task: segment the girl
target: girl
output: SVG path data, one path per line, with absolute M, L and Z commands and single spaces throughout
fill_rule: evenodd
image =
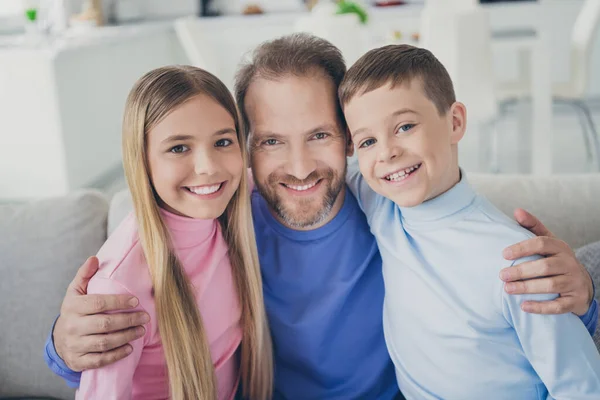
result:
M 150 314 L 144 337 L 132 343 L 132 354 L 111 366 L 83 372 L 78 399 L 232 399 L 241 380 L 244 396 L 253 399 L 266 399 L 271 397 L 272 375 L 271 343 L 264 310 L 260 273 L 251 218 L 246 170 L 245 140 L 234 101 L 224 84 L 211 74 L 198 68 L 178 66 L 155 69 L 144 76 L 134 86 L 127 100 L 123 125 L 123 149 L 124 169 L 133 200 L 134 211 L 109 238 L 99 253 L 100 269 L 87 288 L 90 293 L 130 293 L 139 299 L 139 308 Z

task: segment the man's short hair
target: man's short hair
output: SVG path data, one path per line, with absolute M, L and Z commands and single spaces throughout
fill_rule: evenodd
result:
M 335 46 L 326 40 L 306 33 L 296 33 L 262 43 L 252 52 L 249 60 L 241 65 L 235 78 L 235 96 L 245 129 L 248 137 L 250 128 L 245 106 L 245 97 L 252 82 L 258 78 L 277 80 L 291 75 L 301 77 L 310 76 L 320 72 L 330 79 L 334 85 L 338 114 L 342 127 L 345 128 L 345 120 L 337 98 L 337 91 L 346 71 L 346 65 L 340 50 Z
M 393 87 L 404 84 L 410 84 L 416 80 L 420 80 L 426 97 L 434 103 L 440 115 L 444 115 L 456 100 L 452 81 L 446 69 L 438 59 L 428 50 L 408 45 L 389 45 L 369 51 L 358 60 L 347 72 L 344 79 L 339 88 L 339 101 L 343 107 L 355 96 L 367 93 L 389 83 Z

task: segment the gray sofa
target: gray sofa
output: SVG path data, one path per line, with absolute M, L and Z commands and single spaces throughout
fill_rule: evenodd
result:
M 46 367 L 43 359 L 44 343 L 47 334 L 58 312 L 67 286 L 78 268 L 88 256 L 95 254 L 106 238 L 131 207 L 127 194 L 123 192 L 116 195 L 111 202 L 98 192 L 84 191 L 61 198 L 47 199 L 25 204 L 0 206 L 0 397 L 21 396 L 50 396 L 61 399 L 73 398 L 74 391 L 69 388 Z M 540 217 L 553 232 L 575 248 L 600 240 L 600 175 L 558 176 L 549 177 L 470 175 L 469 178 L 479 192 L 485 195 L 502 210 L 510 215 L 515 207 L 524 207 Z M 588 261 L 595 279 L 600 279 L 600 270 L 599 261 L 589 251 L 581 257 Z M 600 280 L 595 285 L 600 288 Z

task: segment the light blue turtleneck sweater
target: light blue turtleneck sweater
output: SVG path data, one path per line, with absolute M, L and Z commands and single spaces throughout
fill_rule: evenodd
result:
M 498 274 L 502 268 L 525 261 L 509 262 L 502 257 L 503 248 L 533 236 L 473 191 L 465 177 L 449 191 L 416 207 L 400 208 L 390 200 L 374 193 L 361 176 L 356 161 L 350 160 L 348 183 L 366 214 L 372 232 L 376 237 L 382 258 L 386 294 L 384 304 L 384 333 L 389 352 L 394 363 L 399 387 L 407 399 L 487 399 L 600 399 L 600 357 L 584 324 L 576 315 L 537 315 L 523 312 L 519 305 L 526 300 L 551 300 L 557 295 L 507 295 Z

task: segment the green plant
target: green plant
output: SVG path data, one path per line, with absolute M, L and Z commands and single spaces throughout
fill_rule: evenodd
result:
M 33 8 L 29 8 L 25 10 L 25 15 L 28 21 L 34 22 L 37 18 L 37 9 Z
M 352 1 L 340 0 L 337 4 L 337 9 L 336 14 L 346 14 L 353 13 L 357 15 L 359 19 L 362 24 L 366 24 L 368 20 L 368 15 L 365 9 L 357 3 Z

